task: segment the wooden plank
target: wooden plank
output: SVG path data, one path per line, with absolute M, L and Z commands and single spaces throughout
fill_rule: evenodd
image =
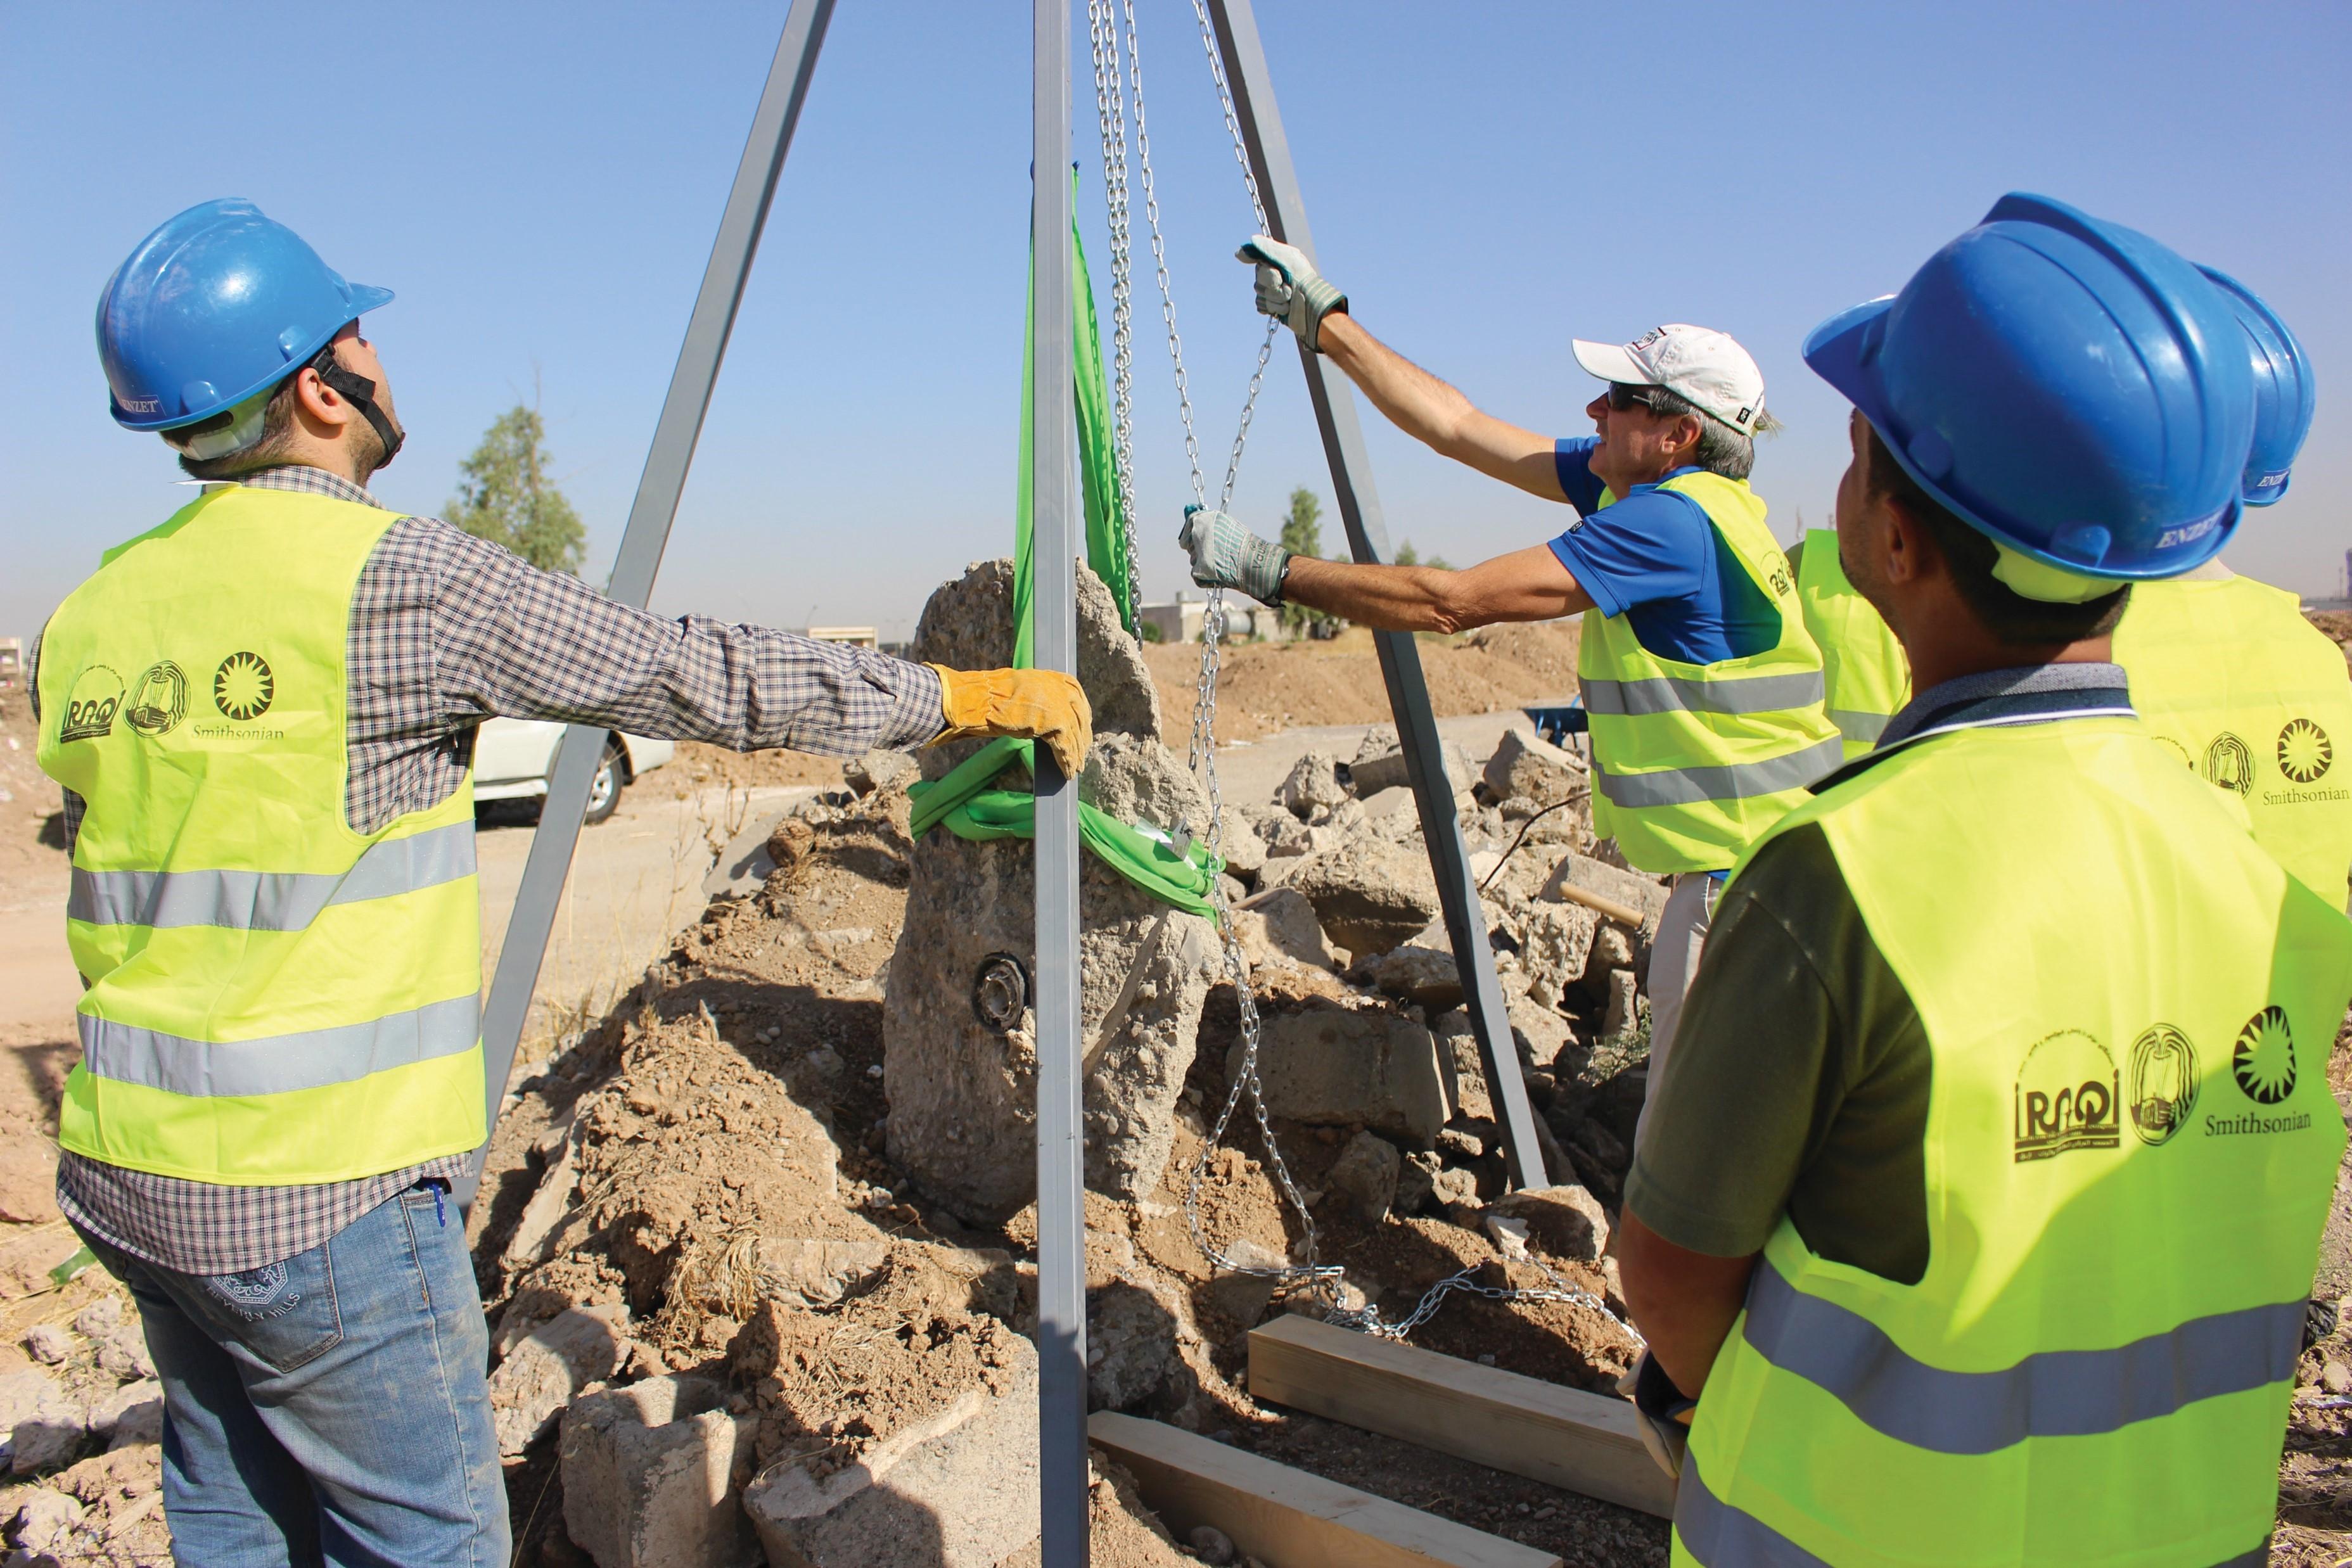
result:
M 1253 1396 L 1661 1517 L 1672 1517 L 1675 1489 L 1643 1447 L 1633 1409 L 1625 1402 L 1558 1385 L 1294 1315 L 1286 1315 L 1250 1333 L 1249 1383 Z
M 1213 1525 L 1243 1552 L 1273 1568 L 1562 1568 L 1558 1556 L 1492 1535 L 1156 1422 L 1105 1411 L 1089 1417 L 1088 1438 L 1134 1474 L 1144 1499 L 1180 1540 L 1199 1524 Z

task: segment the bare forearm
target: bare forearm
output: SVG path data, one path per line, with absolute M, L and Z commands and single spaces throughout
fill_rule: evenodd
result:
M 1387 565 L 1357 565 L 1295 556 L 1284 582 L 1284 600 L 1339 616 L 1352 622 L 1381 631 L 1454 632 L 1465 629 L 1448 580 L 1459 575 L 1443 569 Z
M 1620 1270 L 1630 1316 L 1658 1363 L 1685 1396 L 1697 1399 L 1743 1305 L 1755 1258 L 1723 1259 L 1689 1251 L 1660 1238 L 1628 1210 L 1617 1235 Z
M 1494 559 L 1466 570 L 1331 562 L 1302 557 L 1293 558 L 1284 585 L 1284 598 L 1378 630 L 1453 633 L 1496 622 L 1541 621 L 1578 613 L 1593 601 L 1549 548 L 1539 546 Z

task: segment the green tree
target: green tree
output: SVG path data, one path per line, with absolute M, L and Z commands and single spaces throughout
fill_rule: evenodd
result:
M 1312 558 L 1321 555 L 1319 519 L 1322 508 L 1316 494 L 1302 486 L 1290 493 L 1288 512 L 1281 528 L 1280 543 L 1287 550 Z M 1287 602 L 1280 609 L 1283 626 L 1295 634 L 1309 624 L 1335 619 L 1324 612 Z
M 1433 556 L 1424 561 L 1410 539 L 1401 541 L 1393 559 L 1393 564 L 1403 566 L 1423 565 L 1439 570 L 1452 570 L 1450 563 L 1441 556 Z
M 541 570 L 576 574 L 584 559 L 585 531 L 575 510 L 549 476 L 543 420 L 536 408 L 519 404 L 495 421 L 474 453 L 461 463 L 457 492 L 447 504 L 446 519 L 467 532 L 500 545 Z

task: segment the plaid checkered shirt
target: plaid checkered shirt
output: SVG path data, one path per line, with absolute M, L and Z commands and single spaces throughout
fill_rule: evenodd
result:
M 493 715 L 551 720 L 748 749 L 782 747 L 840 756 L 923 743 L 943 726 L 940 679 L 929 668 L 868 651 L 691 616 L 670 620 L 611 601 L 573 577 L 537 570 L 507 551 L 433 517 L 402 517 L 383 535 L 358 576 L 348 636 L 349 826 L 363 834 L 447 800 L 470 768 L 476 727 Z M 352 1181 L 294 1186 L 230 1186 L 146 1174 L 68 1153 L 60 1158 L 57 1197 L 69 1219 L 128 1252 L 178 1272 L 214 1276 L 261 1267 L 316 1247 L 391 1196 L 425 1180 L 456 1180 L 468 1161 L 462 1154 Z M 240 483 L 381 507 L 365 488 L 318 468 L 287 465 L 246 476 Z M 68 790 L 64 808 L 68 843 L 78 831 L 85 803 Z

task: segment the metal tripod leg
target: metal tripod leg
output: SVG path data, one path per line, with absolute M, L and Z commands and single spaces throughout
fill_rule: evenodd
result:
M 649 597 L 773 194 L 835 0 L 794 0 L 785 23 L 692 313 L 606 591 L 617 601 L 642 607 Z M 562 739 L 483 1015 L 488 1128 L 495 1130 L 550 935 L 558 911 L 593 781 L 607 737 L 598 727 L 571 726 Z M 474 1155 L 458 1200 L 470 1206 L 488 1152 L 488 1140 Z
M 1038 1329 L 1042 1563 L 1047 1568 L 1086 1568 L 1089 1538 L 1080 1013 L 1077 780 L 1063 777 L 1047 747 L 1035 747 L 1035 1003 L 1037 1033 Z M 1070 0 L 1035 0 L 1032 243 L 1035 282 L 1032 470 L 1034 653 L 1037 667 L 1076 673 L 1076 564 L 1082 549 L 1075 463 L 1069 137 Z
M 1453 798 L 1416 645 L 1410 634 L 1381 632 L 1374 636 L 1448 930 L 1493 1100 L 1502 1118 L 1512 1180 L 1522 1188 L 1549 1185 Z M 1314 248 L 1249 0 L 1207 0 L 1243 136 L 1274 236 L 1313 256 Z M 1302 363 L 1352 555 L 1359 563 L 1385 559 L 1389 548 L 1349 383 L 1340 372 L 1300 345 Z

